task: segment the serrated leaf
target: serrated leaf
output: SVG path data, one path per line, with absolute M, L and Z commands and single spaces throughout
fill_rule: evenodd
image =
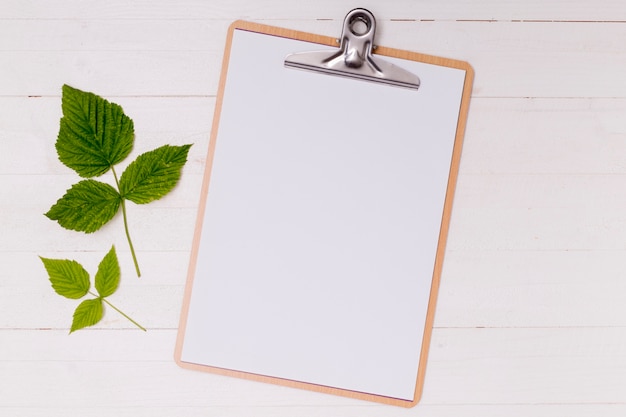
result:
M 95 278 L 95 287 L 101 297 L 107 297 L 113 294 L 118 287 L 121 273 L 117 256 L 114 245 L 109 252 L 105 256 L 100 263 Z
M 121 106 L 110 102 L 97 95 L 64 85 L 62 89 L 62 106 L 63 116 L 60 122 L 60 128 L 55 147 L 61 162 L 78 173 L 82 177 L 88 178 L 104 174 L 114 165 L 125 159 L 132 150 L 134 137 L 134 130 L 133 121 L 125 115 Z
M 121 203 L 121 197 L 117 191 L 110 185 L 94 180 L 83 180 L 70 188 L 62 198 L 57 201 L 45 215 L 52 220 L 56 220 L 63 228 L 90 233 L 96 231 L 113 218 L 118 210 Z
M 163 197 L 172 190 L 180 178 L 182 168 L 186 162 L 188 153 L 191 145 L 175 146 L 166 145 L 141 155 L 126 168 L 120 179 L 120 192 L 122 197 L 139 204 L 145 204 Z
M 58 294 L 71 299 L 78 299 L 86 295 L 90 286 L 89 275 L 82 265 L 77 262 L 72 260 L 52 259 L 40 257 L 48 274 L 53 288 Z
M 91 299 L 81 302 L 75 310 L 73 316 L 73 320 L 70 333 L 83 328 L 94 325 L 100 321 L 103 315 L 103 306 L 100 297 L 95 299 Z

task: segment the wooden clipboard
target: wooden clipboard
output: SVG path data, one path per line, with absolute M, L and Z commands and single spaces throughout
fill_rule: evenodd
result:
M 428 351 L 473 79 L 473 69 L 464 62 L 383 47 L 376 47 L 376 55 L 417 71 L 422 84 L 415 90 L 285 68 L 283 57 L 291 52 L 337 48 L 337 39 L 242 21 L 233 22 L 228 33 L 175 354 L 176 361 L 181 367 L 411 408 L 419 401 L 424 383 Z M 413 117 L 417 120 L 406 125 L 398 121 Z

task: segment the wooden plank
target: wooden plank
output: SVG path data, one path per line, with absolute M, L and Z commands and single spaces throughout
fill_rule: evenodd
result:
M 5 287 L 0 298 L 5 310 L 0 321 L 0 329 L 48 329 L 61 330 L 67 334 L 71 326 L 73 313 L 80 301 L 66 299 L 54 293 L 48 282 L 46 272 L 36 275 L 32 274 L 32 279 L 37 279 L 40 286 Z M 183 287 L 166 285 L 127 286 L 127 281 L 139 279 L 129 273 L 124 276 L 124 282 L 115 294 L 107 298 L 107 300 L 148 330 L 157 329 L 175 329 L 178 325 L 178 320 L 182 303 Z M 105 305 L 105 314 L 101 322 L 96 325 L 94 329 L 120 329 L 144 333 L 140 329 L 113 309 Z M 132 272 L 132 265 L 129 263 L 127 270 Z M 85 299 L 95 298 L 88 295 Z
M 449 327 L 519 327 L 626 326 L 626 308 L 622 298 L 626 287 L 623 276 L 626 265 L 622 250 L 608 251 L 591 250 L 531 251 L 493 251 L 475 250 L 447 252 L 434 326 Z
M 160 134 L 190 134 L 210 131 L 215 101 L 215 97 L 144 97 L 132 96 L 128 97 L 107 96 L 88 85 L 71 85 L 75 87 L 101 95 L 106 99 L 123 107 L 125 113 L 133 119 L 136 136 L 136 145 L 144 141 L 149 140 L 152 135 Z M 4 111 L 0 113 L 0 124 L 3 132 L 22 133 L 30 132 L 39 135 L 42 142 L 54 144 L 59 128 L 59 120 L 62 116 L 61 103 L 61 93 L 62 83 L 56 89 L 53 96 L 46 97 L 10 96 L 0 97 L 0 105 Z M 7 144 L 2 142 L 3 150 Z
M 531 173 L 539 174 L 580 173 L 618 174 L 626 173 L 626 124 L 623 117 L 626 112 L 626 99 L 534 99 L 474 98 L 471 102 L 466 135 L 461 161 L 459 184 L 462 191 L 466 174 L 508 174 Z M 0 97 L 0 106 L 5 110 L 0 113 L 0 125 L 4 127 L 0 133 L 0 174 L 67 174 L 72 172 L 57 161 L 54 148 L 61 113 L 59 97 L 28 98 L 24 97 Z M 215 98 L 179 97 L 166 98 L 156 97 L 114 97 L 110 100 L 121 104 L 134 121 L 136 130 L 135 149 L 129 160 L 139 153 L 165 143 L 179 144 L 194 143 L 185 172 L 202 172 L 206 153 Z
M 626 328 L 610 326 L 594 327 L 498 328 L 437 328 L 433 331 L 431 359 L 433 363 L 470 361 L 488 358 L 517 359 L 521 357 L 548 358 L 559 356 L 570 359 L 614 358 L 626 356 Z M 3 339 L 8 342 L 0 346 L 0 362 L 24 361 L 43 362 L 148 362 L 170 362 L 176 336 L 176 329 L 158 329 L 147 332 L 123 331 L 89 328 L 69 335 L 63 330 L 54 329 L 48 330 L 22 329 L 14 331 L 2 330 Z M 144 348 L 129 352 L 127 347 L 145 343 Z M 181 375 L 188 376 L 197 373 L 181 370 Z M 606 344 L 605 340 L 613 340 L 614 344 Z M 363 405 L 379 406 L 368 402 Z M 115 338 L 122 343 L 113 344 Z M 254 384 L 251 386 L 263 386 L 266 384 Z
M 380 33 L 378 44 L 471 62 L 476 72 L 473 96 L 479 97 L 626 97 L 626 83 L 621 82 L 626 66 L 626 56 L 619 40 L 626 37 L 626 25 L 597 23 L 439 22 L 393 21 Z M 134 51 L 122 46 L 119 50 L 109 48 L 102 50 L 103 42 L 96 38 L 92 47 L 90 38 L 85 38 L 84 47 L 76 51 L 40 50 L 34 51 L 10 50 L 0 55 L 0 63 L 7 76 L 0 78 L 1 95 L 59 95 L 59 85 L 65 83 L 87 87 L 103 95 L 184 96 L 212 96 L 217 92 L 218 74 L 224 45 L 210 39 L 200 51 L 172 50 L 143 50 L 139 41 Z M 304 26 L 298 21 L 279 21 L 281 26 L 298 28 L 316 33 L 324 32 L 328 21 Z M 194 36 L 203 37 L 204 27 L 197 23 L 186 29 Z M 68 36 L 54 33 L 50 27 L 40 37 Z M 336 36 L 338 29 L 329 29 L 329 35 Z M 153 40 L 147 44 L 155 47 Z
M 444 265 L 439 301 L 435 316 L 435 327 L 523 327 L 626 326 L 626 317 L 622 294 L 626 288 L 621 273 L 626 267 L 621 251 L 448 251 Z M 118 253 L 123 273 L 123 282 L 116 296 L 120 307 L 133 308 L 141 318 L 149 318 L 151 326 L 173 328 L 177 327 L 184 280 L 188 263 L 188 253 L 139 252 L 138 256 L 143 274 L 141 279 L 135 278 L 129 252 L 119 243 Z M 0 277 L 2 281 L 0 297 L 5 312 L 0 324 L 4 327 L 35 328 L 68 327 L 75 303 L 54 294 L 47 280 L 47 275 L 34 253 L 8 253 L 0 255 L 2 262 L 6 267 Z M 71 252 L 43 254 L 54 258 L 75 259 L 82 263 L 92 275 L 105 250 L 98 252 Z M 112 311 L 108 314 L 109 327 L 130 327 Z
M 147 332 L 131 330 L 123 331 L 89 328 L 68 335 L 67 329 L 59 330 L 0 330 L 4 344 L 0 348 L 0 362 L 31 362 L 35 363 L 48 362 L 129 362 L 133 361 L 151 363 L 157 361 L 167 361 L 171 356 L 176 337 L 176 332 L 170 329 L 166 330 L 153 329 Z M 141 346 L 141 349 L 128 349 L 132 346 Z
M 2 175 L 0 183 L 6 184 L 0 192 L 0 208 L 10 209 L 34 209 L 40 212 L 34 216 L 43 215 L 54 204 L 60 199 L 71 186 L 82 180 L 78 175 L 57 161 L 58 164 L 68 172 L 62 175 L 49 174 L 31 175 L 10 174 Z M 176 208 L 197 208 L 202 177 L 201 172 L 188 172 L 196 168 L 201 169 L 201 163 L 188 161 L 189 167 L 185 166 L 180 181 L 170 193 L 148 206 L 136 205 L 130 201 L 128 207 L 136 207 L 142 211 L 145 207 Z M 115 186 L 113 181 L 112 174 L 108 173 L 101 177 L 95 178 L 95 180 Z M 118 175 L 125 170 L 119 168 Z M 37 196 L 36 200 L 33 196 Z
M 111 242 L 105 242 L 96 250 L 67 250 L 59 246 L 53 251 L 14 251 L 0 254 L 1 261 L 4 266 L 0 271 L 0 288 L 6 288 L 10 287 L 19 288 L 23 291 L 32 291 L 47 294 L 51 288 L 43 265 L 38 258 L 38 255 L 56 259 L 72 259 L 81 263 L 93 277 L 99 263 L 110 248 Z M 116 245 L 116 251 L 122 270 L 122 277 L 123 287 L 148 287 L 184 286 L 189 259 L 189 252 L 184 250 L 176 251 L 142 251 L 138 254 L 142 268 L 143 276 L 140 280 L 135 276 L 128 247 L 121 242 Z M 22 271 L 24 274 L 17 274 L 13 271 Z
M 536 210 L 525 208 L 503 209 L 485 207 L 476 209 L 458 210 L 452 215 L 451 230 L 447 248 L 453 250 L 542 250 L 546 251 L 565 250 L 587 250 L 591 248 L 598 250 L 625 250 L 626 244 L 623 240 L 626 230 L 622 209 L 606 208 L 600 215 L 595 208 L 582 208 L 571 210 L 560 208 L 547 208 Z
M 516 251 L 449 251 L 446 256 L 434 326 L 441 328 L 472 327 L 562 327 L 589 326 L 626 326 L 626 310 L 622 295 L 626 289 L 621 272 L 626 266 L 621 251 Z M 185 252 L 167 254 L 140 252 L 138 256 L 143 274 L 141 280 L 135 277 L 128 251 L 118 252 L 123 273 L 121 285 L 112 302 L 146 326 L 157 328 L 177 328 L 184 285 L 189 255 Z M 72 312 L 78 303 L 55 295 L 49 284 L 45 271 L 34 253 L 0 254 L 3 264 L 12 267 L 0 276 L 3 282 L 0 298 L 4 311 L 0 324 L 4 328 L 69 328 Z M 103 252 L 69 252 L 49 255 L 54 258 L 75 259 L 82 263 L 93 276 Z M 110 309 L 102 328 L 132 328 L 131 324 Z
M 623 172 L 625 163 L 618 164 L 619 149 L 626 127 L 621 116 L 626 112 L 626 100 L 612 99 L 489 99 L 473 98 L 463 155 L 462 173 L 532 172 L 572 172 L 578 166 L 577 172 Z M 161 132 L 181 141 L 178 136 L 200 134 L 210 129 L 214 98 L 143 98 L 113 97 L 135 121 L 137 146 Z M 35 149 L 43 147 L 35 142 L 48 140 L 49 148 L 55 141 L 60 115 L 60 98 L 2 97 L 0 103 L 5 110 L 0 116 L 4 132 L 22 135 L 29 133 Z M 7 155 L 3 161 L 2 169 L 13 159 L 23 143 L 10 135 L 2 144 L 2 156 Z M 604 152 L 596 158 L 587 158 L 589 151 Z M 177 118 L 171 116 L 172 108 L 177 110 Z M 598 139 L 591 141 L 586 139 L 590 136 Z
M 626 328 L 590 328 L 454 329 L 438 332 L 430 359 L 428 376 L 424 394 L 424 403 L 491 404 L 565 404 L 624 403 L 623 393 L 626 388 L 626 358 L 623 347 L 626 342 Z
M 4 19 L 0 16 L 0 51 L 7 51 L 169 51 L 206 52 L 207 48 L 216 49 L 224 44 L 229 23 L 228 19 L 207 21 L 197 20 L 155 19 L 92 19 L 88 20 L 71 18 L 53 19 Z M 21 35 L 29 32 L 29 36 Z
M 583 210 L 592 208 L 613 209 L 626 209 L 626 197 L 620 193 L 615 193 L 615 189 L 623 186 L 626 182 L 626 174 L 601 174 L 573 173 L 545 174 L 521 173 L 519 174 L 465 174 L 463 187 L 457 191 L 455 204 L 464 209 L 525 209 L 529 210 L 544 209 L 563 209 L 568 211 Z
M 452 216 L 450 233 L 447 250 L 591 250 L 623 250 L 626 246 L 623 237 L 626 230 L 623 214 L 625 200 L 610 189 L 619 189 L 626 185 L 626 176 L 619 175 L 530 175 L 483 176 L 460 176 L 458 197 Z
M 338 405 L 342 406 L 359 404 L 357 400 L 349 400 L 339 397 L 313 393 L 305 394 L 301 391 L 243 380 L 183 370 L 173 362 L 141 362 L 135 361 L 109 362 L 77 361 L 0 362 L 0 371 L 4 375 L 22 375 L 19 379 L 0 379 L 0 403 L 5 407 L 37 407 L 60 408 L 113 407 L 137 408 L 140 413 L 142 407 L 176 407 L 182 404 L 189 407 L 205 406 L 214 407 L 218 406 L 251 405 L 262 407 L 266 405 L 292 405 L 295 399 L 300 406 Z
M 93 19 L 206 19 L 324 19 L 342 19 L 348 11 L 355 7 L 353 3 L 346 0 L 326 0 L 313 3 L 297 4 L 289 2 L 271 1 L 256 3 L 245 0 L 201 2 L 184 0 L 174 4 L 165 0 L 126 2 L 119 0 L 104 3 L 92 0 L 86 1 L 4 0 L 0 11 L 0 15 L 7 19 L 49 19 L 70 18 Z M 511 20 L 620 21 L 626 20 L 626 13 L 620 0 L 599 0 L 591 7 L 584 1 L 564 3 L 560 2 L 547 2 L 538 0 L 523 2 L 511 0 L 505 1 L 489 0 L 477 4 L 468 0 L 456 0 L 446 3 L 445 7 L 435 0 L 416 2 L 409 0 L 396 0 L 382 4 L 374 0 L 364 0 L 358 5 L 372 11 L 379 19 L 472 20 Z
M 20 208 L 30 208 L 38 210 L 42 216 L 45 212 L 62 197 L 71 186 L 82 180 L 77 174 L 57 161 L 60 166 L 57 170 L 65 170 L 64 174 L 55 175 L 51 173 L 47 175 L 43 173 L 36 175 L 12 174 L 0 175 L 0 184 L 5 185 L 0 191 L 0 207 L 8 210 Z M 199 196 L 202 179 L 202 163 L 199 156 L 195 159 L 196 155 L 190 155 L 194 160 L 189 160 L 184 168 L 180 181 L 174 189 L 165 196 L 145 207 L 178 208 L 198 208 Z M 114 186 L 113 175 L 109 173 L 94 179 Z M 124 171 L 125 166 L 133 160 L 136 155 L 131 155 L 128 162 L 119 166 L 118 176 Z M 128 203 L 128 207 L 135 207 L 135 203 Z M 37 196 L 36 200 L 33 196 Z
M 93 51 L 78 51 L 74 52 L 62 51 L 9 51 L 1 55 L 0 64 L 3 68 L 5 76 L 0 81 L 0 90 L 3 95 L 20 95 L 25 96 L 58 95 L 60 86 L 65 83 L 78 87 L 100 92 L 97 94 L 111 96 L 122 95 L 163 96 L 205 96 L 214 94 L 221 58 L 221 52 L 191 52 L 174 50 L 176 51 L 101 51 L 97 53 Z
M 68 187 L 75 181 L 71 178 L 73 172 L 58 161 L 54 146 L 59 128 L 59 120 L 62 116 L 60 97 L 0 97 L 0 106 L 5 110 L 0 113 L 0 150 L 0 174 L 20 174 L 26 176 L 19 181 L 25 182 L 32 181 L 31 187 L 42 181 L 52 182 L 62 187 Z M 215 98 L 194 97 L 151 98 L 105 97 L 110 100 L 121 105 L 127 115 L 133 119 L 135 128 L 135 141 L 133 150 L 127 159 L 119 165 L 120 173 L 139 154 L 165 144 L 178 145 L 190 143 L 194 145 L 190 150 L 184 173 L 202 173 L 208 145 L 208 140 Z M 68 175 L 67 181 L 59 177 L 57 181 L 34 176 L 51 174 Z M 8 187 L 15 188 L 17 179 L 6 180 Z M 0 193 L 10 191 L 3 189 Z
M 626 125 L 624 117 L 626 113 L 626 99 L 483 99 L 475 98 L 471 103 L 460 171 L 459 190 L 463 190 L 464 174 L 517 174 L 521 173 L 544 174 L 572 174 L 588 173 L 621 174 L 626 172 Z
M 37 417 L 69 416 L 74 414 L 86 417 L 108 417 L 113 415 L 117 417 L 135 417 L 141 413 L 154 417 L 184 416 L 188 417 L 223 416 L 279 417 L 308 416 L 325 416 L 329 415 L 341 417 L 353 416 L 368 417 L 393 417 L 397 416 L 428 417 L 457 417 L 461 415 L 468 417 L 525 417 L 529 416 L 570 417 L 586 417 L 590 416 L 621 417 L 626 413 L 626 406 L 622 404 L 520 404 L 516 405 L 422 405 L 410 410 L 403 410 L 392 408 L 381 409 L 375 407 L 358 405 L 350 406 L 292 405 L 270 406 L 243 406 L 239 405 L 225 406 L 190 406 L 182 405 L 167 407 L 144 406 L 140 407 L 109 406 L 85 407 L 0 407 L 3 414 Z
M 98 230 L 97 235 L 87 235 L 83 233 L 64 229 L 43 215 L 49 208 L 47 203 L 38 210 L 34 209 L 28 210 L 24 209 L 3 213 L 3 231 L 5 237 L 0 243 L 0 252 L 22 251 L 55 252 L 59 247 L 59 242 L 63 242 L 63 250 L 72 250 L 76 251 L 108 249 L 113 242 L 121 248 L 127 246 L 121 212 L 102 228 Z M 190 249 L 193 228 L 197 209 L 161 208 L 156 204 L 151 207 L 141 206 L 129 208 L 127 212 L 130 232 L 137 251 L 186 251 Z
M 404 414 L 423 415 L 422 406 L 458 406 L 457 413 L 467 406 L 483 407 L 487 405 L 515 406 L 537 404 L 544 410 L 567 410 L 567 405 L 580 404 L 584 410 L 593 410 L 593 406 L 626 406 L 623 395 L 626 384 L 625 328 L 565 328 L 527 329 L 436 329 L 433 335 L 431 355 L 422 402 L 415 409 L 403 410 Z M 4 375 L 18 373 L 23 376 L 18 380 L 4 379 L 0 380 L 0 403 L 5 407 L 87 408 L 92 407 L 180 407 L 181 401 L 188 407 L 246 407 L 309 406 L 313 416 L 316 407 L 337 406 L 352 416 L 364 404 L 355 400 L 213 375 L 182 370 L 161 356 L 167 353 L 163 348 L 150 347 L 145 360 L 124 353 L 124 348 L 142 337 L 127 331 L 116 333 L 119 346 L 104 342 L 107 332 L 95 336 L 92 330 L 75 340 L 73 334 L 66 343 L 58 332 L 40 332 L 12 335 L 11 341 L 21 338 L 20 345 L 32 353 L 12 353 L 8 360 L 0 360 L 0 369 Z M 93 357 L 78 353 L 79 360 L 70 358 L 73 351 L 44 354 L 44 360 L 17 360 L 12 357 L 26 359 L 42 348 L 48 340 L 52 346 L 65 346 L 73 350 L 71 343 L 91 349 Z M 372 405 L 366 408 L 374 415 L 389 415 L 402 409 Z M 148 343 L 166 341 L 168 331 L 156 336 L 147 336 Z M 164 396 L 155 386 L 167 387 L 169 394 Z
M 55 185 L 65 190 L 78 180 L 77 174 L 59 161 L 55 148 L 56 135 L 58 128 L 54 130 L 48 130 L 45 135 L 38 135 L 34 133 L 12 132 L 0 132 L 0 141 L 4 141 L 0 149 L 0 175 L 7 176 L 6 183 L 11 184 L 8 176 L 22 176 L 21 181 L 34 187 L 43 182 L 49 182 L 56 178 Z M 189 144 L 194 145 L 189 149 L 188 159 L 183 169 L 183 175 L 198 175 L 203 171 L 209 134 L 205 131 L 187 132 L 162 132 L 154 133 L 142 131 L 140 135 L 136 131 L 135 144 L 133 150 L 125 160 L 114 167 L 119 175 L 138 155 L 164 145 L 179 145 Z M 98 179 L 104 182 L 113 181 L 112 172 L 108 172 Z M 50 179 L 40 178 L 49 175 Z M 11 192 L 5 189 L 5 193 Z
M 458 198 L 453 210 L 447 250 L 622 250 L 626 245 L 623 239 L 626 227 L 623 217 L 625 200 L 613 191 L 626 184 L 626 176 L 620 175 L 547 175 L 539 176 L 527 175 L 485 176 L 460 177 Z M 122 219 L 120 214 L 89 239 L 83 233 L 65 230 L 43 215 L 74 180 L 65 184 L 55 185 L 52 192 L 41 192 L 47 198 L 29 203 L 27 193 L 5 193 L 6 198 L 16 198 L 16 204 L 3 213 L 4 232 L 8 238 L 0 243 L 0 251 L 20 251 L 27 250 L 54 251 L 59 239 L 64 239 L 66 250 L 99 250 L 98 243 L 122 239 Z M 198 177 L 189 180 L 162 200 L 146 205 L 129 205 L 127 212 L 132 233 L 136 234 L 136 244 L 144 250 L 188 250 L 198 202 L 193 197 L 199 184 Z M 28 190 L 36 192 L 46 181 L 42 181 Z M 27 187 L 29 181 L 21 183 Z

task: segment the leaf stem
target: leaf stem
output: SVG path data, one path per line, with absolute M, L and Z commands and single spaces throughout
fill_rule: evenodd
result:
M 103 301 L 122 315 L 139 328 L 144 331 L 148 331 L 146 329 L 134 320 L 127 315 L 112 304 L 107 300 L 104 298 L 102 298 Z
M 136 271 L 138 277 L 141 277 L 141 274 L 137 259 L 135 252 L 130 235 L 129 231 L 126 211 L 125 200 L 122 195 L 121 201 L 121 205 L 123 217 L 125 232 L 129 245 L 132 257 Z M 111 166 L 111 170 L 115 179 L 118 191 L 121 195 L 120 187 L 119 182 L 117 175 L 113 166 Z
M 144 331 L 148 331 L 146 329 L 126 314 L 116 307 L 105 298 L 101 297 L 99 297 L 104 302 L 115 310 L 123 316 L 140 329 Z M 97 295 L 89 291 L 90 294 L 94 296 L 98 297 Z

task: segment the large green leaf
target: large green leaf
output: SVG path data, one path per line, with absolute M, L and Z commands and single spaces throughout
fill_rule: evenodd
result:
M 121 198 L 118 192 L 110 185 L 94 180 L 84 180 L 71 187 L 62 198 L 57 201 L 45 215 L 49 218 L 57 221 L 63 228 L 90 233 L 99 229 L 110 220 L 111 220 L 118 210 L 121 203 Z
M 72 327 L 71 325 L 70 333 L 83 328 L 94 325 L 100 321 L 103 315 L 103 309 L 102 300 L 99 298 L 82 301 L 75 310 L 73 317 Z
M 128 156 L 132 149 L 134 137 L 134 128 L 132 120 L 124 114 L 122 107 L 92 93 L 86 92 L 64 85 L 62 89 L 62 106 L 63 116 L 60 122 L 60 129 L 56 144 L 58 156 L 62 163 L 74 170 L 82 177 L 88 178 L 101 175 L 107 172 L 111 166 L 118 163 Z
M 141 155 L 126 168 L 120 179 L 120 192 L 122 197 L 139 204 L 145 204 L 163 197 L 172 190 L 180 178 L 182 168 L 186 162 L 188 153 L 191 145 L 175 146 L 166 145 Z
M 119 284 L 121 272 L 114 245 L 109 252 L 105 256 L 100 263 L 95 278 L 95 287 L 101 297 L 107 297 L 113 294 L 116 290 Z
M 89 274 L 78 262 L 72 260 L 52 259 L 40 257 L 47 271 L 53 288 L 58 294 L 71 299 L 78 299 L 86 295 L 90 287 Z

